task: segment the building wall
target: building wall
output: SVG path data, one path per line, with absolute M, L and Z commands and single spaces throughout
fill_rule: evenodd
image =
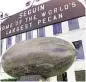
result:
M 85 66 L 86 62 L 86 38 L 85 40 L 86 32 L 86 16 L 85 16 L 83 17 L 82 17 L 75 19 L 63 22 L 58 24 L 52 25 L 38 29 L 36 29 L 32 31 L 25 33 L 24 33 L 17 35 L 7 38 L 1 40 L 1 53 L 2 55 L 0 55 L 0 63 L 1 61 L 1 56 L 5 53 L 7 49 L 8 49 L 12 46 L 19 42 L 26 40 L 28 40 L 39 37 L 54 37 L 61 38 L 68 41 L 75 46 L 76 49 L 78 53 L 77 58 L 71 67 L 65 72 L 66 74 L 66 79 L 69 82 L 76 82 L 77 78 L 76 77 L 80 78 L 81 77 L 76 75 L 79 74 L 79 71 L 84 71 L 85 73 L 86 69 L 86 64 Z M 12 78 L 6 74 L 3 70 L 1 66 L 1 62 L 0 65 L 0 79 L 3 79 Z M 65 74 L 64 74 L 62 75 L 61 75 L 57 77 L 56 76 L 48 79 L 49 80 L 51 80 L 53 82 L 53 81 L 55 82 L 57 78 L 57 82 L 59 79 L 59 81 L 63 80 L 65 81 L 65 79 L 63 79 L 63 77 Z

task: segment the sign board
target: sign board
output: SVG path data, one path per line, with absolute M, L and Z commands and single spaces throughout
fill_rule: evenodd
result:
M 83 16 L 85 16 L 85 9 L 84 7 L 79 1 L 75 0 L 51 0 L 49 1 L 44 3 L 36 6 L 31 7 L 18 13 L 11 16 L 7 19 L 1 24 L 1 39 L 9 37 L 15 35 L 29 31 L 43 27 L 57 23 L 58 23 L 72 19 L 77 18 Z

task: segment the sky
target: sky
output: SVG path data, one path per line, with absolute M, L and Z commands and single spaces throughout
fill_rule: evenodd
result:
M 10 15 L 14 14 L 23 10 L 27 8 L 25 5 L 28 1 L 33 1 L 31 0 L 0 0 L 0 12 L 7 13 Z M 40 1 L 41 3 L 45 1 L 50 1 L 48 0 L 40 0 L 39 3 L 40 5 Z M 36 6 L 38 3 L 38 2 L 34 2 Z
M 3 12 L 3 13 L 8 13 L 9 16 L 11 15 L 19 12 L 27 8 L 25 5 L 28 1 L 30 1 L 30 0 L 0 0 L 0 12 Z M 39 4 L 40 2 L 48 1 L 48 0 L 40 0 L 39 3 L 38 2 L 37 3 L 35 2 L 36 4 L 38 3 Z M 78 0 L 83 2 L 84 0 Z M 32 0 L 31 0 L 32 1 Z M 85 1 L 86 1 L 86 0 Z
M 0 0 L 0 12 L 11 14 L 17 13 L 18 12 L 26 8 L 25 3 L 30 0 Z

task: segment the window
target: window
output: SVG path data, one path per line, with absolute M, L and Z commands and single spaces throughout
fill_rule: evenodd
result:
M 32 39 L 33 35 L 32 31 L 30 31 L 26 33 L 26 39 L 29 40 L 27 39 Z
M 18 34 L 20 35 L 16 35 L 16 43 L 20 42 L 21 40 L 22 42 L 22 34 Z
M 86 76 L 85 75 L 86 71 L 85 70 L 81 70 L 79 71 L 75 71 L 75 73 L 76 81 L 85 82 L 85 78 Z
M 44 37 L 45 35 L 45 28 L 43 27 L 44 28 L 37 29 L 37 36 L 40 37 Z
M 8 49 L 10 47 L 12 43 L 12 40 L 10 36 L 9 38 L 7 38 L 6 48 Z
M 83 49 L 82 40 L 77 41 L 73 42 L 74 47 L 75 46 L 77 53 L 77 57 L 75 58 L 80 59 L 84 59 L 84 53 Z
M 67 82 L 67 73 L 65 72 L 62 74 L 57 76 L 57 80 L 59 81 L 63 81 L 61 82 L 66 81 Z
M 53 27 L 53 34 L 57 34 L 62 33 L 62 28 L 61 23 L 57 23 L 59 24 L 54 24 Z
M 69 27 L 69 31 L 77 29 L 79 29 L 79 24 L 78 19 L 72 19 L 74 20 L 69 20 L 68 23 Z

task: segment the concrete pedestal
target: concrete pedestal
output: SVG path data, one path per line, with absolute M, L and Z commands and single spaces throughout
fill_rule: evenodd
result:
M 45 79 L 39 75 L 30 75 L 26 76 L 22 76 L 20 79 L 20 81 L 37 81 L 37 82 L 41 81 L 45 81 Z

